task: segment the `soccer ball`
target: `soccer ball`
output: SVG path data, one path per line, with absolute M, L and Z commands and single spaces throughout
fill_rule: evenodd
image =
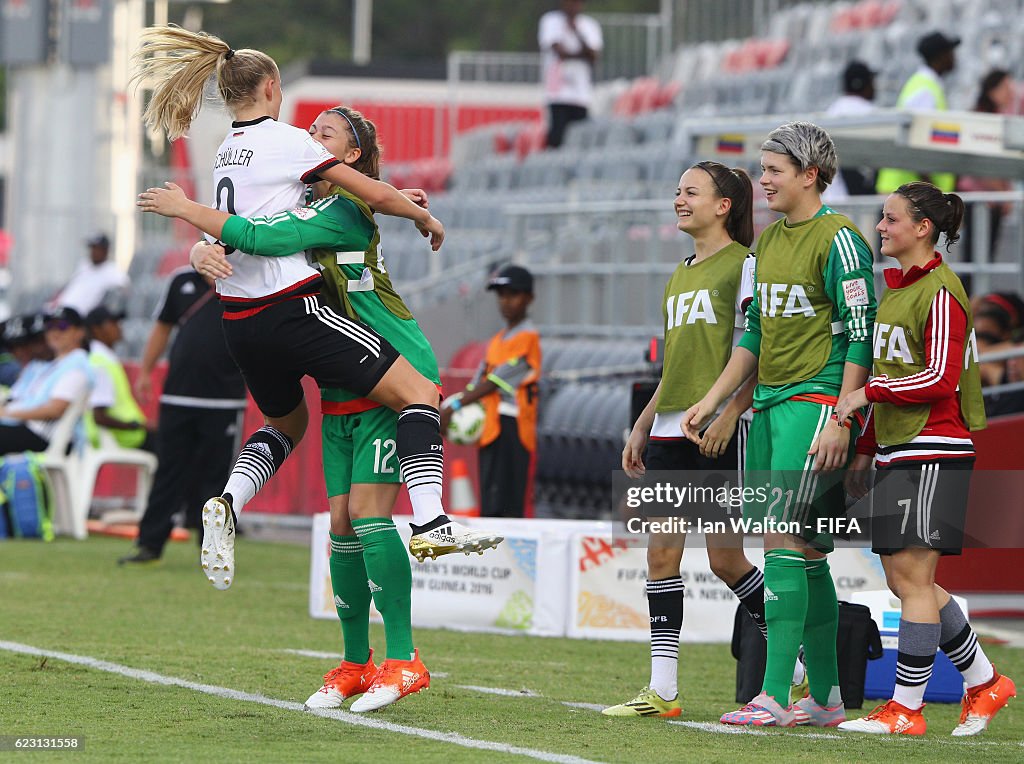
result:
M 485 415 L 483 407 L 480 403 L 470 403 L 453 412 L 446 434 L 448 439 L 453 443 L 460 445 L 475 445 L 479 440 L 483 430 Z

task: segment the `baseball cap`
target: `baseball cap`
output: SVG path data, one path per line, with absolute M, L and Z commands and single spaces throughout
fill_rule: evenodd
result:
M 957 37 L 948 37 L 941 32 L 936 31 L 924 36 L 918 42 L 917 47 L 917 51 L 926 61 L 942 53 L 955 48 L 961 43 L 961 39 Z
M 112 310 L 105 305 L 100 305 L 89 312 L 85 318 L 85 324 L 90 327 L 97 326 L 108 321 L 119 321 L 125 318 L 124 311 L 116 311 Z
M 3 341 L 9 344 L 16 344 L 28 341 L 35 337 L 42 335 L 45 327 L 44 322 L 45 316 L 41 313 L 29 313 L 12 317 L 5 323 L 3 330 Z
M 509 264 L 498 269 L 490 278 L 486 290 L 494 290 L 500 288 L 506 288 L 521 292 L 533 293 L 534 280 L 532 274 L 525 267 Z
M 857 60 L 853 60 L 848 64 L 843 73 L 842 78 L 845 92 L 859 92 L 872 82 L 877 73 L 869 68 L 864 62 Z
M 86 244 L 91 247 L 94 246 L 98 246 L 109 247 L 110 241 L 108 237 L 105 233 L 97 233 L 86 240 Z
M 80 313 L 73 308 L 66 306 L 62 306 L 45 316 L 45 323 L 47 327 L 54 324 L 62 323 L 71 326 L 81 327 L 84 326 L 84 321 Z

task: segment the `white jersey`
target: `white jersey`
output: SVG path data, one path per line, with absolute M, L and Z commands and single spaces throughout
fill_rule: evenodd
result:
M 285 212 L 304 204 L 306 184 L 319 180 L 318 173 L 338 163 L 337 159 L 303 130 L 267 117 L 252 121 L 235 122 L 217 152 L 213 166 L 215 195 L 214 205 L 217 209 L 249 218 Z M 221 296 L 238 300 L 254 300 L 268 297 L 317 276 L 318 272 L 309 265 L 304 251 L 285 257 L 265 257 L 249 255 L 236 250 L 227 256 L 233 270 L 232 276 L 217 281 L 217 291 Z

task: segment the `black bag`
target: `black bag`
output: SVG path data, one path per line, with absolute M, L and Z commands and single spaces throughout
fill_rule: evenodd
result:
M 837 640 L 837 659 L 841 694 L 846 708 L 861 708 L 863 704 L 867 660 L 873 660 L 882 657 L 882 647 L 879 632 L 868 607 L 840 601 Z M 762 691 L 767 649 L 763 636 L 744 606 L 740 604 L 735 612 L 731 651 L 737 661 L 736 678 L 736 703 L 746 704 Z
M 842 697 L 846 708 L 859 708 L 863 707 L 867 661 L 882 658 L 883 650 L 878 629 L 867 606 L 840 601 L 837 640 L 837 653 L 839 680 Z

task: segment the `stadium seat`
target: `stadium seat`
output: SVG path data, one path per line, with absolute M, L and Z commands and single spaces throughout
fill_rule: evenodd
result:
M 79 484 L 77 479 L 80 466 L 79 454 L 74 450 L 74 436 L 89 399 L 89 391 L 70 403 L 56 424 L 50 436 L 48 447 L 41 455 L 41 464 L 47 473 L 54 491 L 54 533 L 70 535 L 79 540 L 87 538 L 86 517 L 76 512 L 76 491 Z
M 135 499 L 135 507 L 137 516 L 140 520 L 145 511 L 153 476 L 157 466 L 157 458 L 155 454 L 141 449 L 121 447 L 106 428 L 98 428 L 100 443 L 98 447 L 85 446 L 73 478 L 76 483 L 72 493 L 72 508 L 76 523 L 85 523 L 88 517 L 98 475 L 101 468 L 108 465 L 137 467 L 137 479 Z

